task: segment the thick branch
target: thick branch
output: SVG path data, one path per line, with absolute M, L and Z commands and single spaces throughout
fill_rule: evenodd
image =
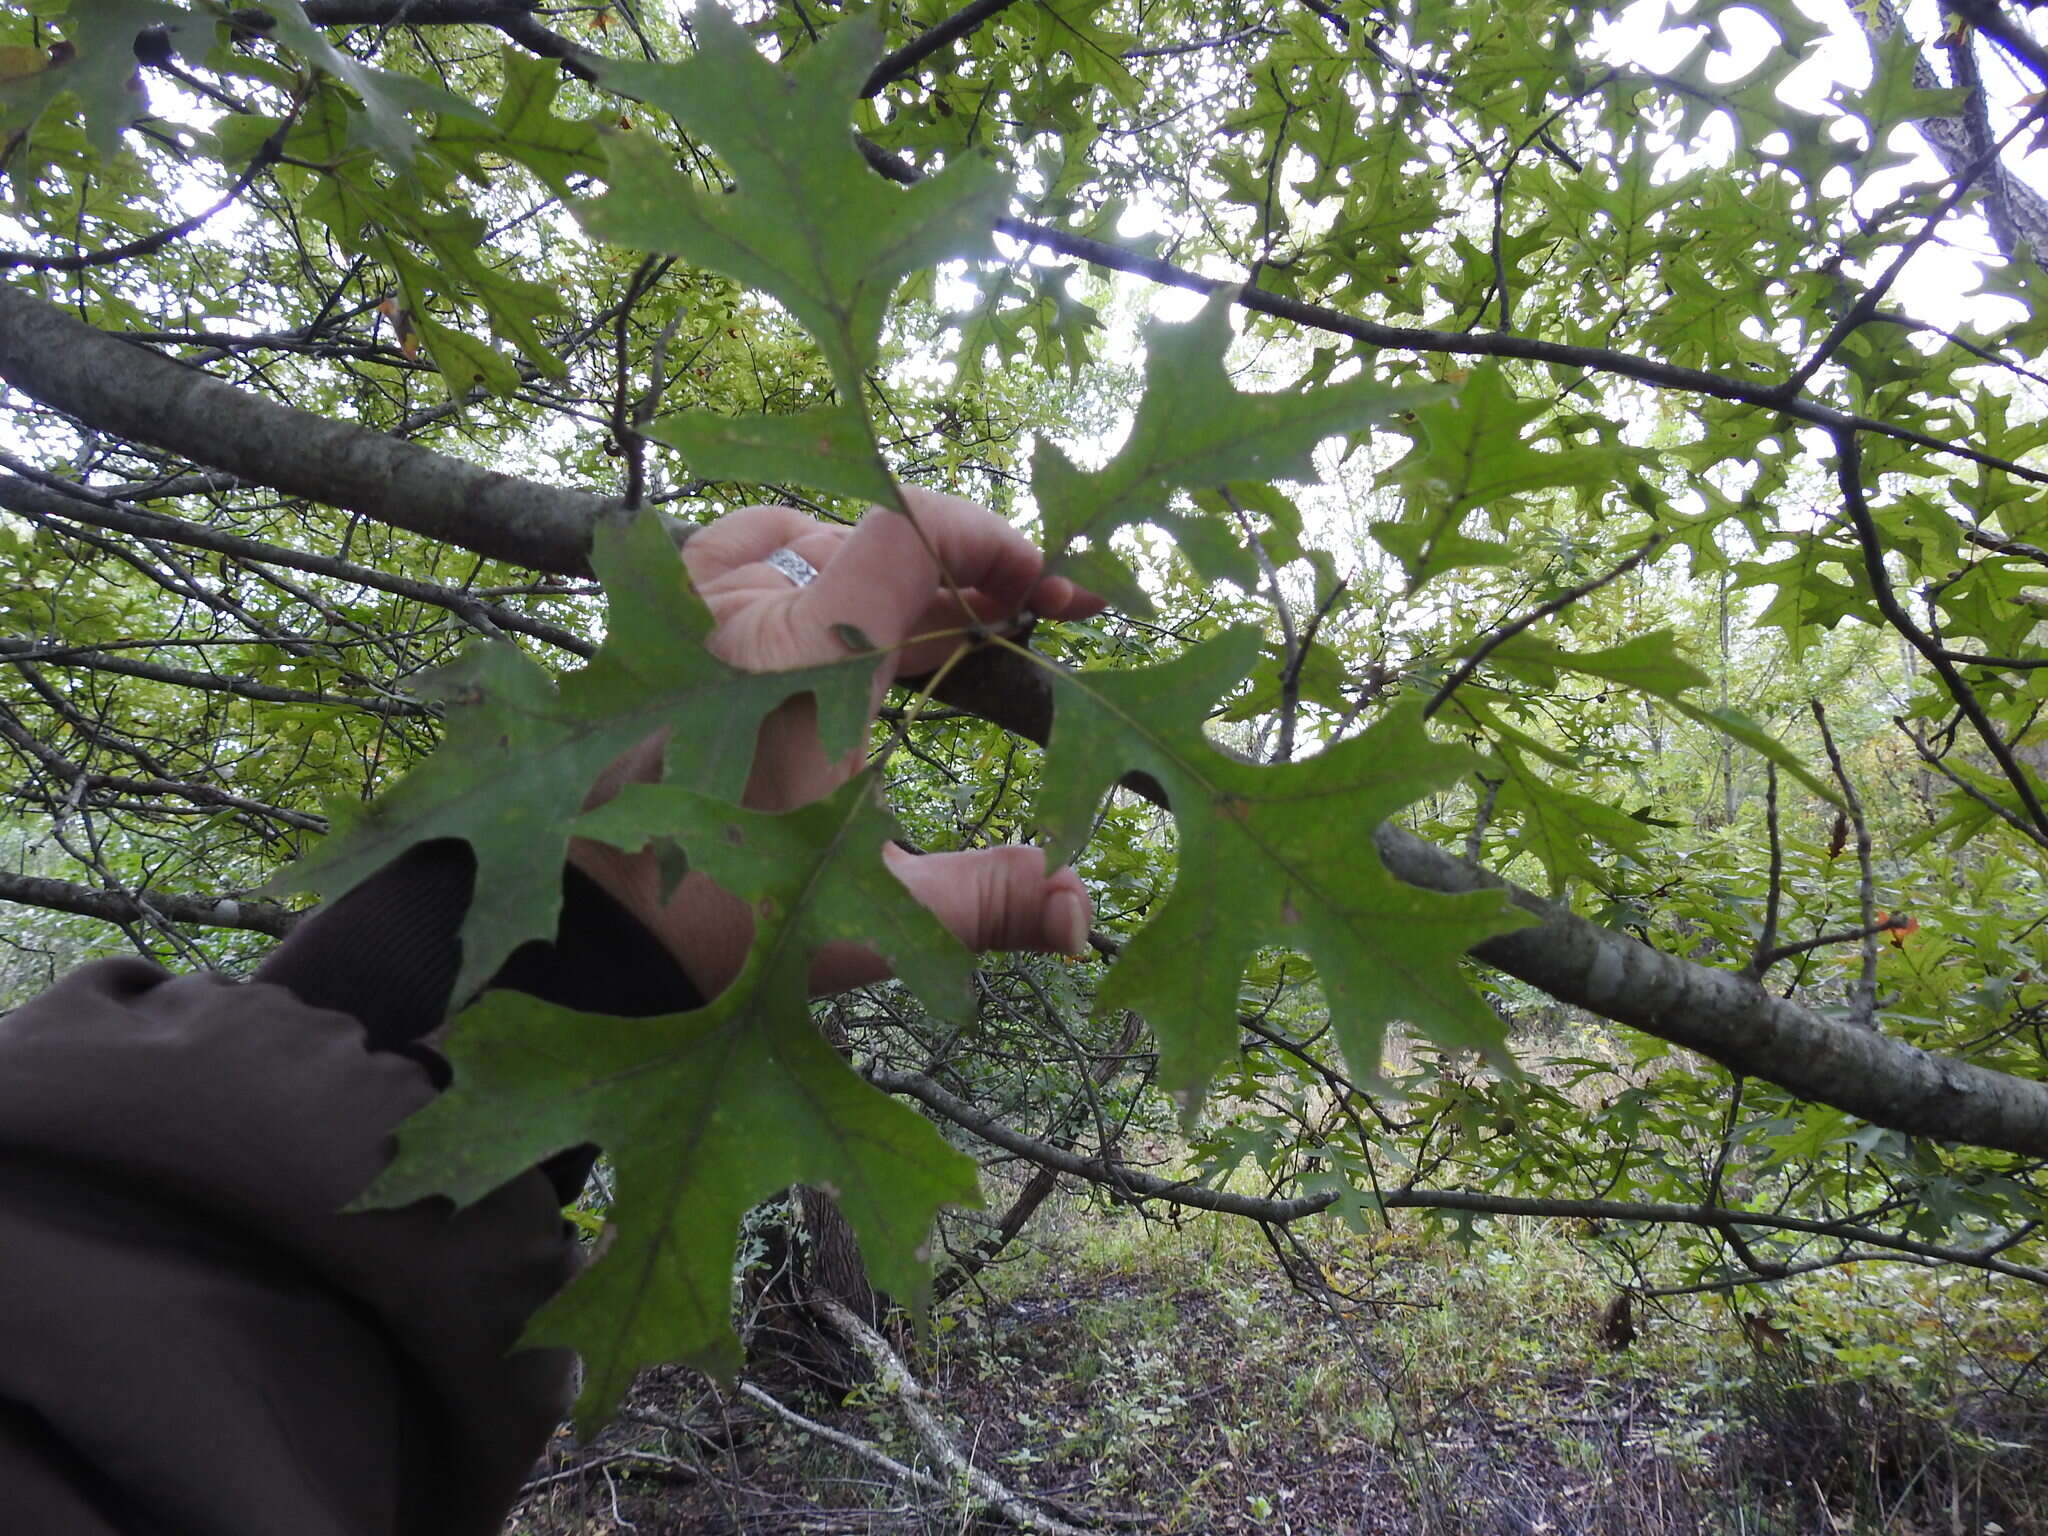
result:
M 1753 978 L 1687 961 L 1600 926 L 1467 863 L 1402 828 L 1384 824 L 1375 843 L 1390 872 L 1406 882 L 1437 891 L 1503 889 L 1513 904 L 1539 918 L 1539 924 L 1485 941 L 1474 949 L 1475 956 L 1567 1002 L 1708 1056 L 1736 1073 L 1765 1079 L 1800 1096 L 1904 1132 L 2039 1156 L 2048 1155 L 2048 1086 L 1929 1052 L 1878 1032 L 1838 1022 L 1769 992 Z
M 272 902 L 231 897 L 212 897 L 147 890 L 138 893 L 100 889 L 52 878 L 0 872 L 0 899 L 121 924 L 145 921 L 151 912 L 161 918 L 197 926 L 245 930 L 282 938 L 302 915 Z
M 1767 991 L 1753 979 L 1660 952 L 1622 933 L 1599 926 L 1390 823 L 1376 831 L 1376 845 L 1391 874 L 1423 889 L 1451 893 L 1497 888 L 1539 922 L 1484 942 L 1474 949 L 1475 956 L 1569 1003 L 1708 1056 L 1736 1073 L 1763 1078 L 1800 1096 L 1902 1131 L 2034 1155 L 2048 1155 L 2048 1085 L 1938 1056 L 1880 1033 L 1844 1025 Z M 1049 738 L 1053 712 L 1051 689 L 1041 664 L 991 646 L 956 667 L 936 692 L 941 701 L 986 717 L 1042 745 Z M 1164 806 L 1165 797 L 1150 779 L 1133 779 L 1126 786 Z
M 557 572 L 581 571 L 593 525 L 614 503 L 497 474 L 259 398 L 115 339 L 18 290 L 0 288 L 0 377 L 104 432 L 133 436 L 269 484 L 485 554 Z M 2048 1156 L 2048 1086 L 1934 1055 L 1877 1033 L 1836 1024 L 1734 973 L 1698 966 L 1596 925 L 1499 879 L 1398 828 L 1386 825 L 1377 834 L 1380 853 L 1397 877 L 1432 891 L 1502 888 L 1539 923 L 1477 946 L 1476 955 L 1560 999 L 1707 1055 L 1728 1067 L 1897 1130 Z M 1036 664 L 990 648 L 952 672 L 938 697 L 1043 744 L 1052 720 L 1051 688 Z M 1688 376 L 1671 384 L 1724 395 L 1727 382 L 1658 364 L 1653 369 Z M 1447 351 L 1491 340 L 1521 346 L 1523 338 L 1443 337 Z M 0 479 L 0 496 L 41 488 Z M 1811 406 L 1818 416 L 1848 427 L 1836 414 Z
M 592 528 L 616 503 L 577 491 L 541 487 L 518 477 L 490 471 L 366 429 L 262 398 L 140 346 L 127 344 L 16 287 L 0 287 L 0 377 L 27 396 L 105 433 L 159 447 L 264 484 L 531 569 L 581 571 Z

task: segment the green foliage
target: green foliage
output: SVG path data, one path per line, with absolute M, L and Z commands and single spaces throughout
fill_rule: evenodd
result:
M 855 1229 L 874 1284 L 913 1304 L 928 1288 L 927 1232 L 939 1204 L 976 1201 L 975 1169 L 915 1114 L 863 1084 L 815 1030 L 806 1007 L 808 957 L 831 940 L 866 940 L 890 957 L 936 1014 L 956 1017 L 964 1011 L 969 956 L 881 865 L 880 850 L 893 832 L 871 769 L 824 801 L 781 817 L 749 813 L 671 782 L 633 787 L 577 824 L 579 832 L 631 848 L 656 837 L 676 840 L 696 867 L 753 907 L 757 933 L 744 971 L 706 1009 L 644 1021 L 572 1015 L 518 994 L 494 994 L 464 1016 L 451 1049 L 457 1084 L 400 1131 L 400 1157 L 365 1197 L 374 1204 L 402 1204 L 434 1192 L 473 1201 L 551 1153 L 595 1140 L 606 1146 L 619 1179 L 603 1257 L 534 1319 L 524 1342 L 578 1347 L 587 1367 L 576 1419 L 586 1432 L 605 1420 L 639 1367 L 677 1358 L 724 1375 L 741 1364 L 728 1313 L 732 1241 L 746 1210 L 794 1182 L 829 1190 Z
M 1403 1020 L 1450 1048 L 1476 1047 L 1505 1061 L 1500 1023 L 1460 976 L 1459 958 L 1471 945 L 1522 920 L 1493 893 L 1431 898 L 1389 877 L 1373 846 L 1373 831 L 1388 815 L 1460 776 L 1470 759 L 1429 741 L 1413 711 L 1388 714 L 1363 735 L 1298 764 L 1255 766 L 1226 758 L 1202 738 L 1201 718 L 1211 703 L 1249 670 L 1259 648 L 1257 631 L 1239 627 L 1162 667 L 1061 676 L 1056 686 L 1057 714 L 1037 811 L 1063 854 L 1081 842 L 1102 793 L 1130 771 L 1147 774 L 1165 790 L 1180 830 L 1179 873 L 1173 893 L 1126 949 L 1101 996 L 1099 1007 L 1139 1009 L 1160 1033 L 1160 1080 L 1193 1114 L 1210 1074 L 1232 1048 L 1241 977 L 1249 954 L 1263 944 L 1303 949 L 1313 961 L 1347 1060 L 1360 1076 L 1377 1076 L 1384 1027 Z
M 611 168 L 607 194 L 581 210 L 585 225 L 601 239 L 687 258 L 770 293 L 804 326 L 820 347 L 841 401 L 805 417 L 746 427 L 688 415 L 659 425 L 655 434 L 684 449 L 700 474 L 748 480 L 785 472 L 832 493 L 893 503 L 897 498 L 860 402 L 889 300 L 908 272 L 979 246 L 1008 189 L 988 164 L 970 160 L 907 190 L 890 187 L 865 164 L 852 144 L 845 107 L 880 54 L 880 36 L 864 22 L 839 28 L 791 67 L 780 70 L 761 58 L 738 27 L 712 6 L 696 18 L 702 47 L 679 66 L 618 62 L 606 67 L 606 82 L 667 112 L 723 155 L 737 183 L 731 193 L 708 197 L 669 167 L 667 152 L 652 137 L 625 135 L 608 139 Z
M 818 697 L 828 753 L 842 753 L 868 685 L 864 667 L 748 677 L 701 650 L 708 617 L 686 597 L 657 523 L 603 534 L 594 562 L 611 598 L 604 649 L 557 688 L 516 650 L 486 646 L 440 684 L 452 711 L 443 750 L 298 866 L 289 881 L 343 891 L 415 843 L 454 835 L 477 852 L 477 894 L 464 925 L 460 996 L 479 986 L 520 943 L 549 933 L 560 902 L 555 877 L 576 808 L 606 764 L 654 729 L 670 731 L 665 780 L 582 820 L 580 831 L 630 847 L 670 844 L 756 909 L 757 940 L 747 973 L 702 1013 L 628 1029 L 493 1001 L 462 1025 L 455 1057 L 460 1083 L 409 1133 L 374 1198 L 399 1202 L 433 1190 L 473 1199 L 541 1156 L 589 1140 L 608 1149 L 622 1178 L 607 1258 L 537 1321 L 529 1341 L 577 1344 L 591 1367 L 580 1419 L 601 1420 L 639 1366 L 674 1356 L 724 1371 L 739 1363 L 722 1316 L 725 1240 L 746 1208 L 792 1181 L 832 1186 L 855 1225 L 875 1279 L 897 1295 L 916 1296 L 915 1259 L 934 1205 L 973 1194 L 954 1154 L 905 1134 L 916 1119 L 858 1084 L 816 1038 L 804 1011 L 804 958 L 828 938 L 867 940 L 941 1017 L 964 1010 L 958 946 L 881 871 L 871 779 L 814 810 L 769 820 L 733 810 L 758 720 L 788 696 Z M 1295 766 L 1233 764 L 1201 740 L 1200 714 L 1255 663 L 1258 633 L 1243 627 L 1160 669 L 1058 678 L 1059 714 L 1037 813 L 1066 851 L 1078 843 L 1102 792 L 1128 769 L 1151 773 L 1176 804 L 1184 844 L 1176 890 L 1116 969 L 1102 1006 L 1141 1008 L 1160 1034 L 1163 1083 L 1194 1112 L 1211 1069 L 1227 1054 L 1245 959 L 1261 944 L 1295 944 L 1314 959 L 1355 1071 L 1375 1074 L 1385 1026 L 1402 1020 L 1449 1047 L 1479 1046 L 1505 1063 L 1499 1022 L 1459 974 L 1464 950 L 1516 921 L 1498 896 L 1430 897 L 1387 876 L 1371 843 L 1380 821 L 1460 773 L 1463 754 L 1432 747 L 1413 714 L 1387 716 L 1361 737 Z M 585 215 L 600 234 L 674 249 L 766 288 L 811 330 L 843 395 L 830 428 L 814 412 L 743 422 L 719 435 L 685 423 L 700 468 L 781 467 L 826 490 L 858 495 L 882 472 L 859 400 L 889 292 L 907 267 L 957 234 L 988 190 L 973 182 L 925 212 L 832 145 L 824 126 L 831 89 L 850 94 L 876 51 L 855 27 L 787 73 L 769 68 L 728 22 L 706 19 L 704 47 L 689 66 L 623 72 L 634 91 L 692 121 L 750 129 L 729 146 L 742 186 L 716 205 L 673 185 L 647 140 L 612 152 L 612 190 Z M 1233 548 L 1213 514 L 1169 515 L 1169 490 L 1304 470 L 1313 445 L 1417 399 L 1364 380 L 1288 396 L 1239 396 L 1224 380 L 1228 301 L 1215 301 L 1196 325 L 1152 332 L 1151 366 L 1130 443 L 1107 468 L 1088 478 L 1043 446 L 1034 473 L 1057 549 L 1143 519 L 1171 526 L 1205 575 L 1204 550 Z M 792 110 L 740 112 L 741 99 L 792 102 Z M 874 246 L 842 240 L 848 227 L 874 231 Z M 677 1143 L 676 1121 L 705 1127 Z M 1068 561 L 1087 580 L 1104 566 Z
M 651 1358 L 729 1368 L 728 1239 L 748 1201 L 795 1181 L 836 1189 L 880 1282 L 914 1300 L 932 1211 L 975 1194 L 964 1160 L 846 1064 L 928 1074 L 1004 1124 L 1110 1160 L 1171 1131 L 1175 1091 L 1207 1178 L 1320 1197 L 1366 1234 L 1396 1188 L 1798 1214 L 2038 1268 L 2039 1159 L 1907 1137 L 1576 1014 L 1553 996 L 1459 958 L 1520 919 L 1493 894 L 1437 895 L 1393 882 L 1373 846 L 1387 818 L 1690 966 L 1740 972 L 1778 948 L 1757 989 L 1859 1030 L 2041 1082 L 2044 755 L 2043 280 L 2023 177 L 1978 177 L 1951 212 L 1955 168 L 1908 156 L 1916 123 L 1960 142 L 2022 109 L 2002 69 L 1976 91 L 1916 86 L 1916 60 L 1954 78 L 1917 17 L 1881 41 L 1870 6 L 1818 21 L 1789 0 L 1701 4 L 1650 38 L 1642 9 L 1523 0 L 1401 0 L 1389 6 L 1046 4 L 1001 8 L 938 50 L 904 53 L 949 7 L 552 10 L 514 27 L 325 25 L 318 10 L 0 2 L 4 281 L 252 392 L 500 469 L 636 504 L 598 539 L 599 593 L 569 561 L 547 576 L 209 473 L 210 442 L 160 440 L 148 401 L 118 431 L 17 386 L 0 485 L 32 471 L 90 491 L 69 517 L 9 511 L 0 527 L 8 872 L 106 893 L 169 893 L 235 911 L 310 845 L 287 886 L 337 892 L 419 841 L 465 838 L 482 870 L 464 937 L 463 993 L 555 921 L 561 849 L 579 831 L 683 857 L 765 908 L 742 981 L 699 1014 L 622 1023 L 489 996 L 451 1031 L 457 1086 L 412 1127 L 379 1196 L 477 1195 L 549 1150 L 598 1140 L 620 1175 L 605 1257 L 535 1327 L 590 1357 L 587 1424 Z M 1054 567 L 1116 599 L 1118 612 L 1028 637 L 1057 708 L 1043 757 L 985 721 L 935 708 L 892 712 L 885 757 L 827 804 L 773 820 L 735 809 L 758 721 L 798 693 L 818 699 L 834 747 L 856 745 L 876 658 L 765 678 L 717 664 L 654 507 L 693 523 L 761 498 L 846 521 L 911 482 L 961 491 L 1034 525 Z M 1115 963 L 967 962 L 882 871 L 884 784 L 910 844 L 936 850 L 1052 838 L 1088 881 Z M 1776 1265 L 1835 1264 L 1873 1237 L 1615 1220 L 1572 1238 L 1587 1264 L 1636 1288 L 1761 1285 Z M 24 906 L 6 982 L 120 946 L 245 969 L 262 936 L 174 921 L 143 901 L 121 929 Z M 852 936 L 887 949 L 908 989 L 831 1004 L 824 1040 L 807 1023 L 802 969 L 816 945 Z M 582 802 L 607 762 L 666 730 L 664 781 L 585 819 Z M 1867 874 L 1811 710 L 1820 700 L 1872 846 Z M 1849 335 L 1834 329 L 1937 216 L 1920 254 Z M 1867 892 L 1919 925 L 1857 941 Z M 1426 725 L 1415 705 L 1485 649 Z M 1481 1243 L 1489 1218 L 1463 1207 L 1436 1217 Z M 1862 473 L 1845 489 L 1838 439 L 1853 429 Z M 248 175 L 231 209 L 186 225 Z
M 532 660 L 508 645 L 482 645 L 436 679 L 441 696 L 456 707 L 441 751 L 376 803 L 355 813 L 334 807 L 344 829 L 278 878 L 279 890 L 320 889 L 337 896 L 416 844 L 452 836 L 468 842 L 477 858 L 476 893 L 464 922 L 457 997 L 471 996 L 522 942 L 553 935 L 560 906 L 560 869 L 576 817 L 601 772 L 621 754 L 656 732 L 667 732 L 663 772 L 669 782 L 736 800 L 746 781 L 757 724 L 786 699 L 808 691 L 817 702 L 821 736 L 829 751 L 843 752 L 856 740 L 870 688 L 872 661 L 796 672 L 747 673 L 725 666 L 702 647 L 711 617 L 695 597 L 660 520 L 644 515 L 630 524 L 600 529 L 593 562 L 611 598 L 605 644 L 587 666 L 557 682 Z
M 1416 408 L 1434 392 L 1388 388 L 1369 378 L 1284 393 L 1251 396 L 1233 388 L 1223 365 L 1230 338 L 1231 293 L 1213 296 L 1198 319 L 1182 327 L 1148 327 L 1145 384 L 1125 445 L 1103 469 L 1084 474 L 1052 443 L 1040 441 L 1032 464 L 1033 493 L 1041 509 L 1050 568 L 1070 575 L 1131 613 L 1150 615 L 1154 605 L 1108 543 L 1118 530 L 1145 523 L 1168 530 L 1199 576 L 1207 580 L 1230 580 L 1250 591 L 1258 573 L 1251 553 L 1216 507 L 1203 516 L 1169 510 L 1169 496 L 1176 489 L 1204 489 L 1241 481 L 1313 478 L 1310 453 L 1321 441 Z

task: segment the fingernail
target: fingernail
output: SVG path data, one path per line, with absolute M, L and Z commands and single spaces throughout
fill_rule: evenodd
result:
M 1063 577 L 1053 576 L 1044 579 L 1040 585 L 1038 607 L 1043 612 L 1060 612 L 1073 600 L 1075 590 L 1072 582 Z
M 1046 907 L 1046 932 L 1059 953 L 1078 955 L 1085 951 L 1088 939 L 1088 917 L 1086 905 L 1078 894 L 1068 890 L 1055 891 Z

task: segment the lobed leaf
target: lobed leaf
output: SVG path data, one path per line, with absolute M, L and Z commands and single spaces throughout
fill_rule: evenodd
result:
M 1269 395 L 1239 392 L 1223 366 L 1230 340 L 1232 291 L 1219 291 L 1191 323 L 1148 326 L 1144 392 L 1124 446 L 1101 470 L 1083 473 L 1052 443 L 1041 438 L 1032 465 L 1033 491 L 1042 515 L 1049 570 L 1071 575 L 1129 612 L 1151 614 L 1154 606 L 1122 560 L 1110 550 L 1109 539 L 1119 530 L 1147 523 L 1171 533 L 1199 576 L 1254 586 L 1258 568 L 1232 528 L 1211 516 L 1169 510 L 1173 491 L 1211 488 L 1238 480 L 1313 479 L 1312 451 L 1323 440 L 1410 412 L 1438 393 L 1432 389 L 1385 385 L 1365 376 L 1341 383 Z
M 812 453 L 793 435 L 776 475 L 832 487 L 889 480 L 860 400 L 889 302 L 907 274 L 945 258 L 984 250 L 1009 188 L 986 160 L 967 156 L 906 190 L 872 171 L 856 149 L 847 111 L 881 52 L 880 33 L 866 20 L 839 23 L 786 68 L 758 54 L 741 28 L 714 5 L 692 13 L 700 51 L 678 66 L 617 59 L 601 66 L 602 83 L 665 110 L 719 154 L 736 183 L 729 193 L 708 193 L 676 169 L 672 152 L 644 132 L 608 135 L 609 190 L 577 210 L 593 235 L 636 248 L 672 254 L 763 290 L 786 307 L 822 349 L 847 414 L 824 448 Z M 686 423 L 681 432 L 702 447 L 734 449 L 750 465 L 767 452 L 760 434 L 738 444 Z M 854 472 L 845 435 L 858 425 L 863 469 Z
M 880 851 L 897 829 L 881 803 L 882 777 L 870 768 L 827 799 L 782 816 L 753 813 L 673 784 L 636 785 L 578 822 L 576 831 L 630 849 L 668 839 L 683 845 L 693 865 L 748 902 L 757 916 L 754 944 L 741 975 L 705 1009 L 645 1020 L 578 1015 L 519 994 L 492 993 L 460 1018 L 449 1040 L 454 1086 L 399 1129 L 399 1158 L 366 1195 L 364 1204 L 400 1204 L 438 1192 L 467 1204 L 552 1153 L 593 1141 L 605 1147 L 619 1180 L 599 1259 L 534 1319 L 522 1343 L 576 1347 L 586 1367 L 575 1419 L 584 1433 L 600 1425 L 641 1366 L 676 1359 L 727 1377 L 742 1363 L 729 1316 L 732 1242 L 745 1211 L 795 1182 L 825 1188 L 851 1223 L 876 1286 L 920 1306 L 929 1284 L 927 1233 L 939 1205 L 978 1202 L 977 1169 L 917 1114 L 866 1085 L 819 1035 L 807 1010 L 807 962 L 823 944 L 858 939 L 885 953 L 936 1015 L 958 1019 L 968 1012 L 972 957 L 886 869 Z
M 1477 1048 L 1506 1063 L 1502 1024 L 1461 975 L 1461 957 L 1475 942 L 1530 921 L 1494 891 L 1446 897 L 1403 884 L 1387 872 L 1373 844 L 1376 827 L 1401 808 L 1454 782 L 1477 761 L 1468 752 L 1431 741 L 1415 708 L 1387 712 L 1364 733 L 1302 762 L 1261 766 L 1228 758 L 1205 739 L 1201 725 L 1211 706 L 1253 668 L 1262 646 L 1257 630 L 1240 626 L 1160 667 L 1055 676 L 1056 710 L 1036 812 L 1064 858 L 1086 834 L 1101 796 L 1129 772 L 1147 773 L 1167 792 L 1181 841 L 1173 891 L 1114 965 L 1098 1006 L 1141 1010 L 1159 1038 L 1161 1083 L 1192 1107 L 1217 1064 L 1235 1051 L 1240 979 L 1253 952 L 1263 945 L 1301 950 L 1313 961 L 1339 1041 L 1355 1074 L 1377 1076 L 1385 1027 L 1403 1020 L 1446 1048 Z
M 874 660 L 779 673 L 743 673 L 717 660 L 702 645 L 711 624 L 658 517 L 646 512 L 629 524 L 599 529 L 592 562 L 610 597 L 606 641 L 587 666 L 559 681 L 509 643 L 478 645 L 436 681 L 450 708 L 442 748 L 370 807 L 334 807 L 336 831 L 271 885 L 277 891 L 318 889 L 336 897 L 415 844 L 448 837 L 469 841 L 477 861 L 476 891 L 463 930 L 458 999 L 474 993 L 522 942 L 552 936 L 559 914 L 561 869 L 573 823 L 598 776 L 620 755 L 656 731 L 667 731 L 666 780 L 737 801 L 746 781 L 760 720 L 792 695 L 813 694 L 828 751 L 845 751 L 860 740 Z

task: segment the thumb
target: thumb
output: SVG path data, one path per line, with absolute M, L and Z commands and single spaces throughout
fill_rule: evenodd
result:
M 1014 846 L 919 856 L 891 845 L 884 849 L 885 862 L 910 893 L 971 949 L 1081 954 L 1086 950 L 1091 912 L 1086 889 L 1071 866 L 1047 874 L 1042 848 Z
M 910 853 L 891 844 L 884 847 L 885 863 L 908 891 L 972 951 L 1011 950 L 1080 954 L 1087 948 L 1091 910 L 1086 888 L 1070 866 L 1046 874 L 1042 849 L 1020 846 L 924 855 Z M 891 971 L 879 955 L 856 943 L 842 941 L 823 946 L 814 957 L 809 978 L 812 993 L 823 995 L 885 979 Z

